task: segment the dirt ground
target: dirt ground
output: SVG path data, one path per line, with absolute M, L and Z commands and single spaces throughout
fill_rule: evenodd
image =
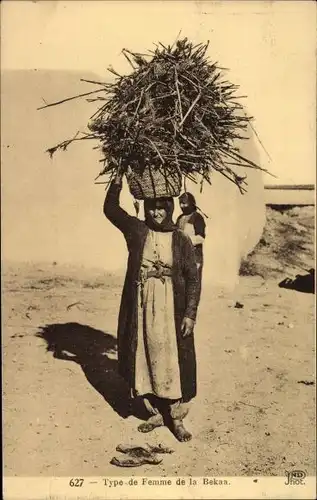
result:
M 311 475 L 315 474 L 314 395 L 314 295 L 278 288 L 278 278 L 265 280 L 258 276 L 242 277 L 236 294 L 229 296 L 209 286 L 205 286 L 195 333 L 198 364 L 198 394 L 192 405 L 186 424 L 193 434 L 191 443 L 178 443 L 167 428 L 160 428 L 146 436 L 135 431 L 141 418 L 128 416 L 124 402 L 126 389 L 116 374 L 116 326 L 123 277 L 111 275 L 99 270 L 35 263 L 3 266 L 3 320 L 4 475 L 9 476 L 200 475 L 226 476 L 285 475 L 285 470 L 300 469 Z M 131 469 L 121 469 L 109 464 L 119 443 L 146 443 L 170 445 L 176 452 L 165 456 L 161 464 Z M 236 299 L 243 304 L 242 308 L 234 307 Z
M 243 275 L 259 275 L 266 279 L 274 277 L 275 278 L 288 276 L 293 278 L 298 274 L 306 274 L 307 270 L 315 267 L 315 254 L 314 249 L 315 239 L 314 235 L 315 225 L 315 206 L 300 206 L 272 207 L 268 206 L 266 209 L 266 224 L 261 239 L 255 248 L 242 263 L 241 270 Z

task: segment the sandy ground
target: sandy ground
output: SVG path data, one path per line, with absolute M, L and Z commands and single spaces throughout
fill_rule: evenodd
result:
M 123 278 L 94 269 L 74 268 L 45 264 L 3 265 L 3 364 L 4 426 L 4 476 L 11 476 L 201 475 L 263 475 L 285 475 L 285 470 L 300 469 L 312 475 L 315 471 L 314 398 L 314 295 L 279 288 L 277 279 L 265 281 L 260 277 L 242 277 L 236 296 L 228 297 L 219 291 L 205 285 L 195 334 L 198 364 L 198 395 L 187 418 L 187 426 L 194 433 L 191 443 L 178 443 L 167 428 L 161 428 L 148 435 L 139 434 L 136 429 L 140 419 L 134 416 L 127 416 L 124 397 L 126 389 L 116 374 L 116 324 Z M 170 445 L 175 454 L 164 456 L 162 464 L 132 469 L 119 469 L 109 463 L 119 443 L 145 443 Z M 59 359 L 61 349 L 66 350 L 70 359 Z M 234 307 L 236 297 L 245 306 L 239 309 Z M 48 344 L 43 335 L 49 340 L 51 350 L 47 351 Z

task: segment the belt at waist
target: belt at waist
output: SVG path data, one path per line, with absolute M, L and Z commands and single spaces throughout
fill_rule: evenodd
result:
M 153 265 L 148 267 L 149 266 L 143 266 L 141 267 L 139 279 L 138 284 L 139 286 L 140 284 L 143 289 L 143 286 L 147 280 L 147 279 L 152 278 L 160 279 L 163 284 L 165 281 L 165 277 L 171 277 L 172 275 L 172 271 L 171 267 L 167 266 L 162 263 L 158 261 L 157 262 L 153 262 Z
M 148 278 L 152 277 L 160 279 L 165 276 L 168 277 L 172 276 L 172 270 L 168 268 L 163 268 L 165 269 L 156 270 L 158 269 L 153 269 L 147 270 L 146 275 L 147 279 Z
M 147 269 L 141 269 L 140 278 L 138 282 L 137 281 L 137 285 L 141 287 L 141 306 L 143 307 L 144 304 L 143 299 L 143 292 L 145 283 L 149 278 L 153 278 L 160 279 L 160 280 L 164 285 L 165 281 L 166 276 L 167 277 L 171 277 L 172 275 L 172 269 L 167 267 L 159 266 L 160 267 L 155 267 L 150 269 L 146 268 Z

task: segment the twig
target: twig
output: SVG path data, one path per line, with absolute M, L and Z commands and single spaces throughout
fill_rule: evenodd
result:
M 243 166 L 247 166 L 246 164 L 255 169 L 260 170 L 270 175 L 275 178 L 276 178 L 276 176 L 265 169 L 259 166 L 252 161 L 244 157 L 238 153 L 236 152 L 232 152 L 224 150 L 225 154 L 234 158 L 235 157 L 237 157 L 244 162 Z
M 42 106 L 41 109 L 74 99 L 87 96 L 89 102 L 104 101 L 91 117 L 88 128 L 91 132 L 75 139 L 65 141 L 49 150 L 51 155 L 59 148 L 64 150 L 75 140 L 98 139 L 104 156 L 100 161 L 103 165 L 103 169 L 95 179 L 107 174 L 111 179 L 122 164 L 131 166 L 132 171 L 138 171 L 144 163 L 151 162 L 154 170 L 163 167 L 167 185 L 173 175 L 181 175 L 195 182 L 198 175 L 202 178 L 201 189 L 205 181 L 211 184 L 210 173 L 216 170 L 238 186 L 241 193 L 246 185 L 245 178 L 236 174 L 234 168 L 239 166 L 258 169 L 267 172 L 252 161 L 244 158 L 237 147 L 237 140 L 242 140 L 251 118 L 245 114 L 242 105 L 234 100 L 239 98 L 234 93 L 239 87 L 222 78 L 222 74 L 216 62 L 210 63 L 206 55 L 208 44 L 194 44 L 185 38 L 167 46 L 160 43 L 147 54 L 134 53 L 126 49 L 121 50 L 133 69 L 132 74 L 121 77 L 113 68 L 108 69 L 116 76 L 115 83 L 105 83 L 84 79 L 80 80 L 103 87 L 100 89 Z M 91 95 L 99 92 L 104 92 L 98 96 Z M 153 54 L 150 60 L 145 59 Z M 105 182 L 95 182 L 100 183 L 110 185 Z
M 122 52 L 125 57 L 133 69 L 135 70 L 136 68 L 133 64 L 132 62 L 126 53 L 126 50 L 124 49 L 122 49 Z
M 261 146 L 267 155 L 270 160 L 271 162 L 272 160 L 272 159 L 268 152 L 264 146 L 256 130 L 251 121 L 250 122 L 249 121 L 250 125 L 250 126 L 257 138 Z
M 175 84 L 178 97 L 180 113 L 182 121 L 183 121 L 183 116 L 182 107 L 181 98 L 179 90 L 178 79 L 177 70 L 175 66 Z
M 176 38 L 171 47 L 172 49 L 176 43 L 177 42 L 182 31 L 182 29 L 181 29 L 178 34 Z
M 226 171 L 222 169 L 217 169 L 216 167 L 216 169 L 219 173 L 225 177 L 237 186 L 241 194 L 242 194 L 247 191 L 235 180 L 235 178 L 230 177 Z
M 193 109 L 201 97 L 201 93 L 199 93 L 188 110 L 184 117 L 179 125 L 179 127 L 182 127 L 186 119 Z
M 133 120 L 132 120 L 133 122 L 137 114 L 142 101 L 143 96 L 145 91 L 143 90 L 145 89 L 142 89 L 140 97 L 138 103 L 137 107 L 133 116 Z
M 112 84 L 111 84 L 103 82 L 96 81 L 84 79 L 80 79 L 80 81 L 93 84 L 97 85 L 101 85 L 107 87 L 111 87 L 114 85 Z
M 107 70 L 113 74 L 121 79 L 122 78 L 120 74 L 115 71 L 110 65 L 107 69 Z
M 162 164 L 166 163 L 165 162 L 162 156 L 161 155 L 160 151 L 158 149 L 155 144 L 151 139 L 147 138 L 146 138 L 150 143 L 153 147 L 157 153 L 161 160 Z
M 74 138 L 66 140 L 62 142 L 57 145 L 46 150 L 47 154 L 48 152 L 51 158 L 52 158 L 54 153 L 59 149 L 63 149 L 65 151 L 71 143 L 78 141 L 95 139 L 97 138 L 93 135 L 89 135 L 77 138 L 78 133 L 80 132 L 77 132 Z
M 179 131 L 179 135 L 189 144 L 193 147 L 195 148 L 196 147 L 194 143 L 192 142 L 185 136 L 181 133 Z
M 105 91 L 103 90 L 105 89 L 99 89 L 97 90 L 81 94 L 68 98 L 52 103 L 46 105 L 41 107 L 37 108 L 37 110 L 41 110 L 46 108 L 58 105 L 66 102 L 72 100 L 79 98 L 96 93 Z
M 267 407 L 262 407 L 255 405 L 247 403 L 240 401 L 237 402 L 244 405 L 260 409 L 267 409 Z
M 81 304 L 81 305 L 83 304 L 79 301 L 74 303 L 73 303 L 67 306 L 66 309 L 69 310 L 76 305 Z

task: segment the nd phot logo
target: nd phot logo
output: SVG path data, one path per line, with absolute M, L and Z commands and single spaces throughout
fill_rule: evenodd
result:
M 306 474 L 304 471 L 300 470 L 294 470 L 289 472 L 287 471 L 286 470 L 286 475 L 287 479 L 285 483 L 285 485 L 303 485 L 305 484 L 304 480 L 306 476 Z

